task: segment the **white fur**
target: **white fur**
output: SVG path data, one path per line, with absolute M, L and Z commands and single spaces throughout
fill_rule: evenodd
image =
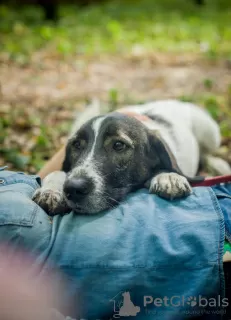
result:
M 42 187 L 44 190 L 47 189 L 54 189 L 58 191 L 62 191 L 62 185 L 65 181 L 66 177 L 66 173 L 62 171 L 56 171 L 54 172 L 53 172 L 44 178 L 42 185 Z
M 59 206 L 63 198 L 63 187 L 66 177 L 66 173 L 62 171 L 55 171 L 50 174 L 46 177 L 44 179 L 42 185 L 42 187 L 36 190 L 33 196 L 34 201 L 35 200 L 37 204 L 41 205 L 45 204 L 49 207 L 51 212 L 54 212 Z
M 157 175 L 151 180 L 150 188 L 149 189 L 150 193 L 153 193 L 170 200 L 181 197 L 186 196 L 188 196 L 192 191 L 192 190 L 189 183 L 186 178 L 176 173 L 161 173 Z
M 218 157 L 215 157 L 211 155 L 206 155 L 204 159 L 205 159 L 205 162 L 208 168 L 213 174 L 218 175 L 229 175 L 230 173 L 230 167 L 228 163 L 224 160 Z
M 72 178 L 81 175 L 81 172 L 83 172 L 91 178 L 94 179 L 96 190 L 96 192 L 101 192 L 103 181 L 103 180 L 100 174 L 97 169 L 97 164 L 94 160 L 95 147 L 96 147 L 97 140 L 100 130 L 102 124 L 105 118 L 106 117 L 100 117 L 95 120 L 92 124 L 92 128 L 94 132 L 94 141 L 91 149 L 89 153 L 82 163 L 82 164 L 75 168 L 70 172 L 69 178 Z

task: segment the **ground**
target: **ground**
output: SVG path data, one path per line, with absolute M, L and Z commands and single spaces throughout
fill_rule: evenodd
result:
M 58 23 L 44 22 L 41 9 L 35 7 L 15 8 L 0 5 L 0 165 L 7 165 L 12 169 L 35 173 L 43 164 L 65 141 L 74 116 L 81 112 L 88 101 L 96 97 L 113 108 L 120 104 L 139 103 L 155 99 L 172 98 L 195 102 L 207 109 L 220 124 L 224 142 L 218 153 L 231 163 L 231 5 L 228 0 L 211 0 L 201 7 L 195 5 L 193 0 L 125 0 L 123 1 L 111 1 L 81 10 L 73 6 L 60 6 L 60 19 Z

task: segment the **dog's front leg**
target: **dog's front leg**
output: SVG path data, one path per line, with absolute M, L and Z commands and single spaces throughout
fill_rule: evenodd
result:
M 63 187 L 66 177 L 66 173 L 62 171 L 55 171 L 50 174 L 44 178 L 41 188 L 37 189 L 35 193 L 34 194 L 32 199 L 50 215 L 54 216 L 52 215 L 67 213 L 71 211 L 71 210 L 67 205 L 63 195 Z
M 176 173 L 172 172 L 171 173 L 161 172 L 163 173 L 159 173 L 152 178 L 146 185 L 149 189 L 150 193 L 156 194 L 160 196 L 161 197 L 172 200 L 178 198 L 185 197 L 191 194 L 192 192 L 191 186 L 186 178 Z

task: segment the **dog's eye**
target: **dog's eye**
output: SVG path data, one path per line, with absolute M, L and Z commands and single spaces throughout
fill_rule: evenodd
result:
M 84 141 L 80 139 L 78 139 L 74 141 L 74 147 L 79 150 L 83 148 L 84 146 Z
M 120 141 L 116 141 L 113 145 L 113 149 L 118 152 L 120 152 L 126 149 L 127 145 L 126 147 L 126 144 Z

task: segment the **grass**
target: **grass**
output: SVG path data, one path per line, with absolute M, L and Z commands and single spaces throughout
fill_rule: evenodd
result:
M 155 51 L 172 53 L 201 53 L 210 58 L 222 57 L 231 58 L 231 30 L 230 26 L 231 16 L 231 4 L 229 0 L 209 0 L 204 8 L 195 5 L 193 0 L 120 0 L 97 5 L 81 10 L 74 6 L 61 6 L 60 11 L 61 19 L 57 24 L 43 22 L 41 9 L 37 7 L 29 7 L 13 9 L 5 6 L 0 6 L 0 51 L 3 56 L 25 64 L 32 57 L 34 53 L 40 50 L 46 51 L 48 55 L 62 57 L 77 55 L 92 56 L 106 54 L 128 55 L 137 51 L 146 53 Z

